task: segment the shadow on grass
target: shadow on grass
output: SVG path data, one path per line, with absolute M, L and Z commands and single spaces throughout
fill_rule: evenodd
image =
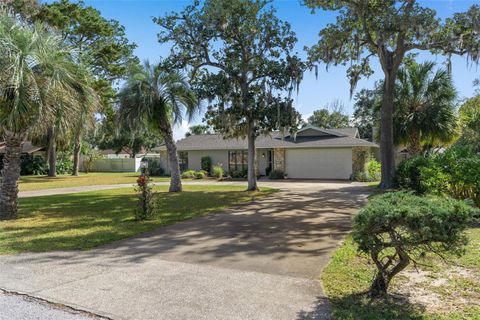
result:
M 398 297 L 390 296 L 374 299 L 369 298 L 366 292 L 347 295 L 340 298 L 330 299 L 330 309 L 328 306 L 325 298 L 318 298 L 317 303 L 313 311 L 307 312 L 302 311 L 298 313 L 297 320 L 317 319 L 336 319 L 341 320 L 345 319 L 366 320 L 388 319 L 405 320 L 416 320 L 425 319 L 421 314 L 425 311 L 422 306 L 410 304 L 405 297 Z M 330 318 L 326 310 L 332 311 Z
M 20 219 L 4 222 L 0 226 L 0 253 L 12 253 L 28 251 L 35 252 L 57 250 L 88 249 L 101 245 L 149 231 L 158 227 L 204 215 L 213 211 L 218 211 L 226 207 L 251 200 L 250 194 L 240 191 L 186 191 L 180 194 L 175 194 L 160 192 L 156 195 L 158 206 L 158 212 L 153 219 L 139 222 L 133 220 L 134 212 L 137 205 L 137 197 L 129 190 L 95 192 L 22 199 L 20 206 Z

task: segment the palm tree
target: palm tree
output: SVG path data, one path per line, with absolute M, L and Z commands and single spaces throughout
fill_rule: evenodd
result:
M 73 61 L 76 52 L 65 45 L 60 37 L 40 25 L 31 25 L 11 16 L 4 11 L 0 11 L 0 133 L 6 144 L 6 149 L 4 160 L 3 178 L 0 187 L 0 219 L 12 219 L 17 217 L 18 193 L 18 181 L 20 174 L 20 157 L 23 143 L 32 133 L 45 130 L 57 121 L 69 122 L 76 113 L 79 105 L 76 92 L 79 84 L 76 76 L 77 68 Z M 68 115 L 59 120 L 58 114 Z
M 158 66 L 151 65 L 147 60 L 142 67 L 132 73 L 119 93 L 120 105 L 119 113 L 120 123 L 128 123 L 131 129 L 137 126 L 146 126 L 160 133 L 165 143 L 168 154 L 171 175 L 170 192 L 177 192 L 182 191 L 182 187 L 176 146 L 173 137 L 172 125 L 181 122 L 184 113 L 191 119 L 195 111 L 199 111 L 199 105 L 198 100 L 184 77 L 180 74 L 176 72 L 165 72 Z
M 412 61 L 398 71 L 394 118 L 394 136 L 397 144 L 405 144 L 410 154 L 417 155 L 421 153 L 424 146 L 450 142 L 455 136 L 457 125 L 457 119 L 455 109 L 456 92 L 450 75 L 444 68 L 434 71 L 435 63 L 431 62 L 417 63 Z

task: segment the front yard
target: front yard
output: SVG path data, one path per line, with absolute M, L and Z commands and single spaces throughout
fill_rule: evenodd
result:
M 211 186 L 207 185 L 197 186 L 190 186 L 186 185 L 183 193 L 167 193 L 168 186 L 157 186 L 158 213 L 153 219 L 140 222 L 133 220 L 134 209 L 138 201 L 132 188 L 121 189 L 21 199 L 18 220 L 0 222 L 0 254 L 11 254 L 25 252 L 38 252 L 56 250 L 88 249 L 117 240 L 125 238 L 163 226 L 195 217 L 218 211 L 233 205 L 248 202 L 257 197 L 266 196 L 276 190 L 265 188 L 258 192 L 245 192 L 243 186 Z
M 107 173 L 93 172 L 86 174 L 82 173 L 78 176 L 64 175 L 60 175 L 56 177 L 40 176 L 22 176 L 19 183 L 19 191 L 29 191 L 47 189 L 72 187 L 98 185 L 123 184 L 134 184 L 140 173 L 128 172 L 109 172 Z M 153 177 L 154 182 L 165 182 L 171 179 L 168 177 Z
M 470 240 L 463 257 L 447 257 L 447 261 L 427 256 L 421 263 L 426 264 L 421 266 L 416 270 L 412 267 L 400 273 L 397 279 L 393 279 L 391 294 L 388 298 L 370 301 L 364 293 L 368 290 L 376 270 L 375 266 L 366 256 L 357 253 L 356 247 L 351 238 L 347 238 L 341 248 L 337 250 L 321 277 L 325 291 L 333 306 L 334 316 L 338 319 L 444 319 L 480 319 L 480 227 L 477 223 L 467 231 Z

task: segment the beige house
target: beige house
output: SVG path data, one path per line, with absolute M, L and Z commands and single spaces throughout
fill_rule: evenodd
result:
M 298 131 L 295 136 L 274 132 L 268 135 L 258 137 L 256 141 L 257 162 L 256 166 L 259 175 L 267 175 L 272 170 L 278 170 L 284 172 L 288 178 L 299 179 L 350 179 L 353 172 L 355 154 L 359 150 L 370 150 L 379 147 L 375 144 L 359 138 L 358 130 L 354 128 L 330 129 L 324 129 L 308 126 Z M 220 164 L 226 172 L 247 170 L 247 141 L 243 139 L 226 139 L 220 134 L 204 134 L 189 136 L 177 142 L 181 170 L 191 169 L 196 170 L 201 170 L 201 158 L 207 156 L 211 158 L 212 164 Z M 168 168 L 165 146 L 154 149 L 160 152 L 161 160 L 165 168 Z

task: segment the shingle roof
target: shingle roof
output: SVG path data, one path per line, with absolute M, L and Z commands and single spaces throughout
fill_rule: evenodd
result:
M 46 149 L 45 147 L 37 146 L 32 145 L 32 143 L 27 141 L 28 142 L 24 142 L 22 146 L 22 153 L 27 153 L 29 154 L 40 151 L 44 151 Z M 4 142 L 0 142 L 0 154 L 5 153 L 6 145 L 6 143 Z
M 365 147 L 378 147 L 377 145 L 366 140 L 355 138 L 356 128 L 350 128 L 341 131 L 337 129 L 331 130 L 342 134 L 342 136 L 324 136 L 314 137 L 310 136 L 300 137 L 295 137 L 285 136 L 278 132 L 274 132 L 266 136 L 259 136 L 256 141 L 256 148 L 321 148 L 344 147 L 364 146 Z M 178 141 L 177 148 L 179 151 L 200 150 L 224 150 L 247 149 L 247 140 L 242 138 L 224 139 L 223 135 L 219 134 L 202 134 L 200 135 L 192 135 Z M 166 149 L 164 146 L 155 149 L 158 150 Z

